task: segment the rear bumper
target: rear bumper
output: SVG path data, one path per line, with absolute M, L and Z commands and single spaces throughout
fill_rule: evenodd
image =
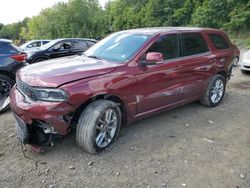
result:
M 58 133 L 60 135 L 65 135 L 68 133 L 71 122 L 71 118 L 72 114 L 75 110 L 75 108 L 67 103 L 65 102 L 58 103 L 52 102 L 35 102 L 28 99 L 21 94 L 16 88 L 14 86 L 10 94 L 10 102 L 13 113 L 21 119 L 28 127 L 29 129 L 29 126 L 36 126 L 36 122 L 38 121 L 43 122 L 49 126 L 49 127 L 53 127 L 54 132 Z

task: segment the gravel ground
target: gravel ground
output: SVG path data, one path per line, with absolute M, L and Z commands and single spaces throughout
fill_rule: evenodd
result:
M 236 68 L 233 72 L 234 76 L 227 85 L 227 90 L 222 104 L 215 108 L 205 107 L 196 102 L 151 117 L 122 128 L 119 139 L 106 151 L 97 155 L 90 155 L 83 152 L 75 145 L 74 134 L 70 135 L 42 154 L 31 153 L 29 147 L 25 147 L 27 155 L 39 163 L 36 169 L 34 162 L 23 157 L 21 147 L 15 137 L 14 120 L 10 112 L 0 115 L 0 188 L 7 187 L 13 188 L 18 187 L 55 187 L 125 187 L 163 187 L 218 188 L 250 188 L 250 182 L 250 79 L 250 75 L 244 75 Z

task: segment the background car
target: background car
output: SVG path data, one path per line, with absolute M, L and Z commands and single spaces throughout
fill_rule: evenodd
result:
M 51 41 L 52 40 L 34 40 L 27 42 L 19 47 L 24 51 L 28 51 L 33 49 L 37 49 L 37 48 L 41 47 Z
M 239 69 L 240 69 L 242 73 L 250 73 L 250 49 L 249 51 L 245 52 L 242 59 L 239 63 Z
M 240 59 L 240 51 L 238 47 L 234 44 L 232 45 L 233 47 L 235 56 L 234 65 L 235 67 L 239 65 L 238 64 Z
M 85 51 L 96 43 L 98 41 L 91 39 L 81 39 L 77 38 L 73 39 L 74 38 L 70 39 L 58 39 L 51 41 L 45 45 L 38 49 L 31 51 L 27 52 L 28 59 L 27 59 L 29 63 L 33 63 L 42 61 L 54 58 L 56 58 L 73 55 L 81 53 Z
M 9 108 L 9 93 L 12 87 L 15 83 L 15 75 L 17 71 L 17 70 L 26 65 L 26 53 L 23 53 L 19 48 L 12 44 L 12 41 L 3 39 L 0 39 L 0 112 L 2 112 Z

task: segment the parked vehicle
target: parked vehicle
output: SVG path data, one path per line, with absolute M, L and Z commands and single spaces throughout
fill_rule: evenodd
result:
M 243 54 L 242 60 L 239 62 L 239 69 L 240 69 L 242 73 L 250 73 L 250 50 L 246 52 Z
M 27 52 L 28 57 L 28 61 L 29 63 L 33 63 L 42 61 L 54 58 L 57 58 L 67 56 L 75 55 L 81 53 L 85 51 L 96 43 L 96 41 L 91 39 L 79 39 L 75 38 L 77 39 L 57 39 L 50 42 L 43 46 L 38 49 L 31 51 Z
M 28 51 L 32 50 L 37 49 L 43 46 L 52 40 L 31 40 L 33 41 L 29 41 L 20 46 L 20 48 L 24 51 Z
M 236 45 L 234 43 L 233 46 L 235 55 L 234 66 L 237 67 L 239 63 L 240 57 L 240 51 Z
M 3 39 L 0 39 L 0 113 L 8 109 L 9 107 L 9 93 L 12 87 L 15 83 L 15 77 L 16 71 L 25 65 L 26 54 L 24 53 L 14 45 L 13 46 L 12 41 Z
M 42 65 L 38 63 L 21 69 L 17 75 L 17 85 L 11 92 L 11 105 L 17 121 L 18 136 L 22 142 L 41 147 L 51 143 L 55 135 L 67 135 L 70 130 L 76 126 L 76 143 L 89 153 L 101 152 L 117 138 L 121 125 L 132 122 L 158 112 L 198 100 L 203 104 L 210 107 L 214 107 L 220 104 L 223 98 L 227 82 L 230 78 L 233 62 L 235 58 L 234 49 L 226 33 L 222 31 L 214 29 L 190 28 L 146 28 L 122 31 L 113 34 L 104 39 L 85 52 L 82 56 L 57 60 L 46 61 Z M 223 44 L 215 42 L 218 37 Z

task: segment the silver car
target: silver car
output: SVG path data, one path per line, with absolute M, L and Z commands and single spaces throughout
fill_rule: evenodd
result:
M 49 40 L 33 40 L 28 42 L 27 42 L 19 47 L 22 49 L 22 50 L 27 52 L 27 51 L 36 49 L 41 47 L 51 41 Z
M 244 53 L 242 58 L 240 62 L 239 63 L 239 69 L 240 69 L 242 73 L 250 73 L 250 50 Z

